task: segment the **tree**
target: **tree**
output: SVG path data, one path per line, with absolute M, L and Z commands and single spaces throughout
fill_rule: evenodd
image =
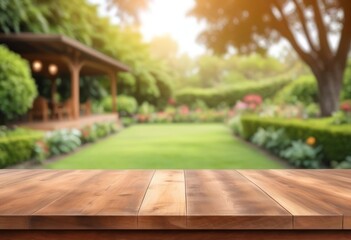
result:
M 299 56 L 310 68 L 317 80 L 318 84 L 321 113 L 325 116 L 329 116 L 338 109 L 340 92 L 342 87 L 343 76 L 351 43 L 351 0 L 257 0 L 253 1 L 241 0 L 196 0 L 196 4 L 190 13 L 207 23 L 207 29 L 200 35 L 200 40 L 216 51 L 222 53 L 227 52 L 230 47 L 234 47 L 240 52 L 259 52 L 266 49 L 283 38 L 287 40 Z
M 123 24 L 124 23 L 139 23 L 140 20 L 139 17 L 141 11 L 147 9 L 148 7 L 149 0 L 107 0 L 108 6 L 111 8 L 115 8 L 117 15 Z

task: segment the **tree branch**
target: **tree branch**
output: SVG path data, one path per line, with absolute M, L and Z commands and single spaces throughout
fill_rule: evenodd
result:
M 350 29 L 351 23 L 351 16 L 348 11 L 351 9 L 346 10 L 344 7 L 344 13 L 343 28 L 340 35 L 340 39 L 339 46 L 336 53 L 335 58 L 335 59 L 340 61 L 340 67 L 342 67 L 342 68 L 346 66 L 347 57 L 351 47 L 351 33 Z
M 308 42 L 310 46 L 311 50 L 314 50 L 312 51 L 317 52 L 317 50 L 312 40 L 306 25 L 307 21 L 306 17 L 301 6 L 297 1 L 298 0 L 293 0 L 294 4 L 295 4 L 300 21 L 301 24 L 305 35 Z
M 315 68 L 317 63 L 319 62 L 318 59 L 314 59 L 311 55 L 305 52 L 298 43 L 293 34 L 291 30 L 289 25 L 288 20 L 284 14 L 282 9 L 278 2 L 275 0 L 273 0 L 272 3 L 273 4 L 271 9 L 272 11 L 271 15 L 275 21 L 274 20 L 276 30 L 284 37 L 289 41 L 291 45 L 297 53 L 301 58 L 306 63 L 312 68 Z M 273 14 L 273 9 L 274 7 L 278 10 L 280 14 L 282 19 L 280 20 L 276 18 L 274 12 Z
M 330 46 L 328 42 L 328 33 L 324 24 L 323 18 L 322 16 L 320 6 L 319 8 L 318 0 L 314 0 L 316 1 L 312 1 L 311 0 L 314 13 L 314 17 L 318 32 L 319 39 L 320 45 L 320 52 L 321 54 L 327 61 L 332 59 L 333 57 L 333 55 Z

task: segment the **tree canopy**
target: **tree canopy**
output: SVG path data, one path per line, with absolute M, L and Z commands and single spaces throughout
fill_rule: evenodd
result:
M 347 55 L 350 49 L 351 39 L 351 2 L 347 0 L 259 0 L 253 1 L 237 0 L 196 0 L 196 5 L 190 13 L 207 23 L 207 27 L 198 39 L 217 52 L 223 53 L 234 47 L 241 53 L 258 52 L 263 52 L 283 38 L 287 40 L 299 56 L 311 69 L 318 81 L 321 107 L 323 115 L 329 115 L 337 109 L 340 91 L 342 84 L 343 73 L 346 65 Z

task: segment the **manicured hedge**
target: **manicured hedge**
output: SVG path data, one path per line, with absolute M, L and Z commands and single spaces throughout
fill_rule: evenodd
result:
M 308 137 L 315 137 L 317 141 L 317 144 L 323 146 L 324 161 L 330 164 L 331 161 L 335 161 L 340 162 L 345 160 L 347 156 L 351 156 L 351 128 L 349 125 L 337 126 L 330 125 L 326 120 L 297 120 L 270 118 L 265 118 L 254 116 L 244 116 L 241 118 L 243 129 L 243 134 L 246 139 L 251 138 L 259 128 L 267 128 L 272 127 L 276 129 L 283 128 L 289 137 L 294 140 L 301 140 L 305 141 Z
M 274 96 L 274 94 L 292 81 L 292 79 L 288 77 L 279 78 L 270 80 L 264 80 L 256 82 L 248 83 L 241 85 L 237 85 L 230 87 L 219 89 L 186 89 L 177 93 L 176 96 L 176 100 L 178 104 L 184 104 L 190 106 L 198 100 L 205 102 L 208 107 L 218 107 L 224 103 L 229 106 L 233 106 L 237 101 L 242 99 L 245 95 L 250 94 L 257 94 L 265 98 Z
M 33 134 L 26 136 L 0 137 L 0 168 L 3 168 L 7 166 L 12 165 L 31 159 L 33 155 L 34 146 L 36 142 L 42 138 L 42 134 Z

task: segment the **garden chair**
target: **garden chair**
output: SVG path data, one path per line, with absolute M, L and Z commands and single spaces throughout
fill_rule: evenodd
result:
M 45 123 L 48 120 L 50 112 L 47 99 L 41 96 L 39 96 L 34 100 L 32 109 L 29 112 L 29 120 L 32 121 L 36 118 L 38 117 L 42 119 Z
M 80 110 L 83 114 L 83 115 L 87 116 L 91 115 L 91 102 L 92 101 L 88 100 L 86 102 L 80 105 Z
M 64 102 L 65 103 L 60 104 L 56 104 L 54 107 L 53 113 L 54 117 L 59 119 L 60 120 L 64 118 L 65 116 L 69 119 L 72 119 L 73 117 L 73 108 L 72 99 L 69 99 Z

